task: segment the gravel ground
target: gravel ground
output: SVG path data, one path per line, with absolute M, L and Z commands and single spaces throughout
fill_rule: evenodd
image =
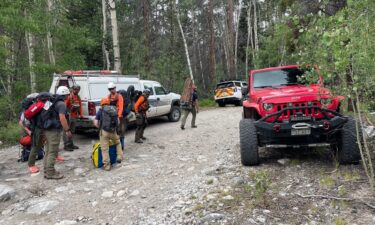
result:
M 142 144 L 134 144 L 134 129 L 129 130 L 126 137 L 125 160 L 109 172 L 94 168 L 90 159 L 92 146 L 99 139 L 93 134 L 75 135 L 75 143 L 81 148 L 73 152 L 60 151 L 67 161 L 57 164 L 57 169 L 65 175 L 64 179 L 56 181 L 43 179 L 42 174 L 30 175 L 27 170 L 27 163 L 17 163 L 19 147 L 15 146 L 0 151 L 0 224 L 59 224 L 179 224 L 359 224 L 375 224 L 375 200 L 371 195 L 362 167 L 358 165 L 336 166 L 330 152 L 325 149 L 307 150 L 260 150 L 261 165 L 254 167 L 244 167 L 240 164 L 238 127 L 242 111 L 242 107 L 227 107 L 218 109 L 206 109 L 197 115 L 197 129 L 193 129 L 188 126 L 182 131 L 179 127 L 179 123 L 171 123 L 164 119 L 153 121 L 144 133 L 148 139 Z M 37 165 L 41 167 L 42 162 L 38 160 Z M 190 116 L 186 124 L 190 124 Z

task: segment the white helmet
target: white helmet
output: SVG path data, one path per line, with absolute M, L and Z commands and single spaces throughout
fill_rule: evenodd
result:
M 57 95 L 69 95 L 70 93 L 69 89 L 65 86 L 62 86 L 58 87 L 58 88 L 56 92 Z
M 109 82 L 107 86 L 108 88 L 109 89 L 116 88 L 116 86 L 113 82 Z

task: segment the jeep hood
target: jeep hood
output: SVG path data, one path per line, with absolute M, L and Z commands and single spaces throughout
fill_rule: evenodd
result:
M 278 103 L 293 102 L 308 101 L 319 100 L 322 96 L 326 97 L 331 95 L 329 90 L 325 88 L 315 84 L 311 85 L 306 85 L 282 86 L 269 88 L 255 89 L 253 91 L 258 100 L 269 102 Z

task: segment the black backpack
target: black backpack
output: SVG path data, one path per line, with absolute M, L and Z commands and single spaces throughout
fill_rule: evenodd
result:
M 137 91 L 136 89 L 134 96 L 133 96 L 131 101 L 132 103 L 131 107 L 131 111 L 135 112 L 134 106 L 135 104 L 142 95 L 142 91 Z
M 101 113 L 100 128 L 106 131 L 110 132 L 114 132 L 116 129 L 118 125 L 118 111 L 116 107 L 117 106 L 109 105 L 104 105 L 102 108 Z
M 122 90 L 117 91 L 119 95 L 120 94 L 122 96 L 123 100 L 123 116 L 127 116 L 128 112 L 129 113 L 127 109 L 128 109 L 129 103 L 127 91 L 123 89 L 120 89 Z
M 59 116 L 58 113 L 55 108 L 56 104 L 60 101 L 61 101 L 65 100 L 63 96 L 57 96 L 53 98 L 52 98 L 50 102 L 52 103 L 48 109 L 49 110 L 42 109 L 37 116 L 36 120 L 36 124 L 39 128 L 44 129 L 60 129 L 62 126 L 59 120 Z
M 31 147 L 29 146 L 27 147 L 23 147 L 21 152 L 20 153 L 19 157 L 18 162 L 24 162 L 28 161 L 31 150 Z M 43 147 L 38 151 L 36 160 L 40 160 L 44 158 L 45 152 Z

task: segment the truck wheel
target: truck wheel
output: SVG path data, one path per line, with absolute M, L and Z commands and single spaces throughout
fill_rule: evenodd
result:
M 248 166 L 257 165 L 259 164 L 258 149 L 258 143 L 256 130 L 253 119 L 242 119 L 240 122 L 240 143 L 241 161 L 243 165 Z
M 358 162 L 361 159 L 360 152 L 358 145 L 356 131 L 356 122 L 353 118 L 349 118 L 348 122 L 343 126 L 338 143 L 338 150 L 337 154 L 338 160 L 340 164 L 346 164 Z M 359 135 L 360 133 L 360 137 L 362 137 L 362 132 L 360 129 Z
M 219 107 L 225 107 L 226 104 L 224 102 L 220 101 L 218 103 Z
M 170 122 L 175 122 L 179 121 L 179 120 L 181 116 L 181 112 L 180 107 L 176 106 L 172 106 L 171 111 L 168 115 L 168 118 Z

